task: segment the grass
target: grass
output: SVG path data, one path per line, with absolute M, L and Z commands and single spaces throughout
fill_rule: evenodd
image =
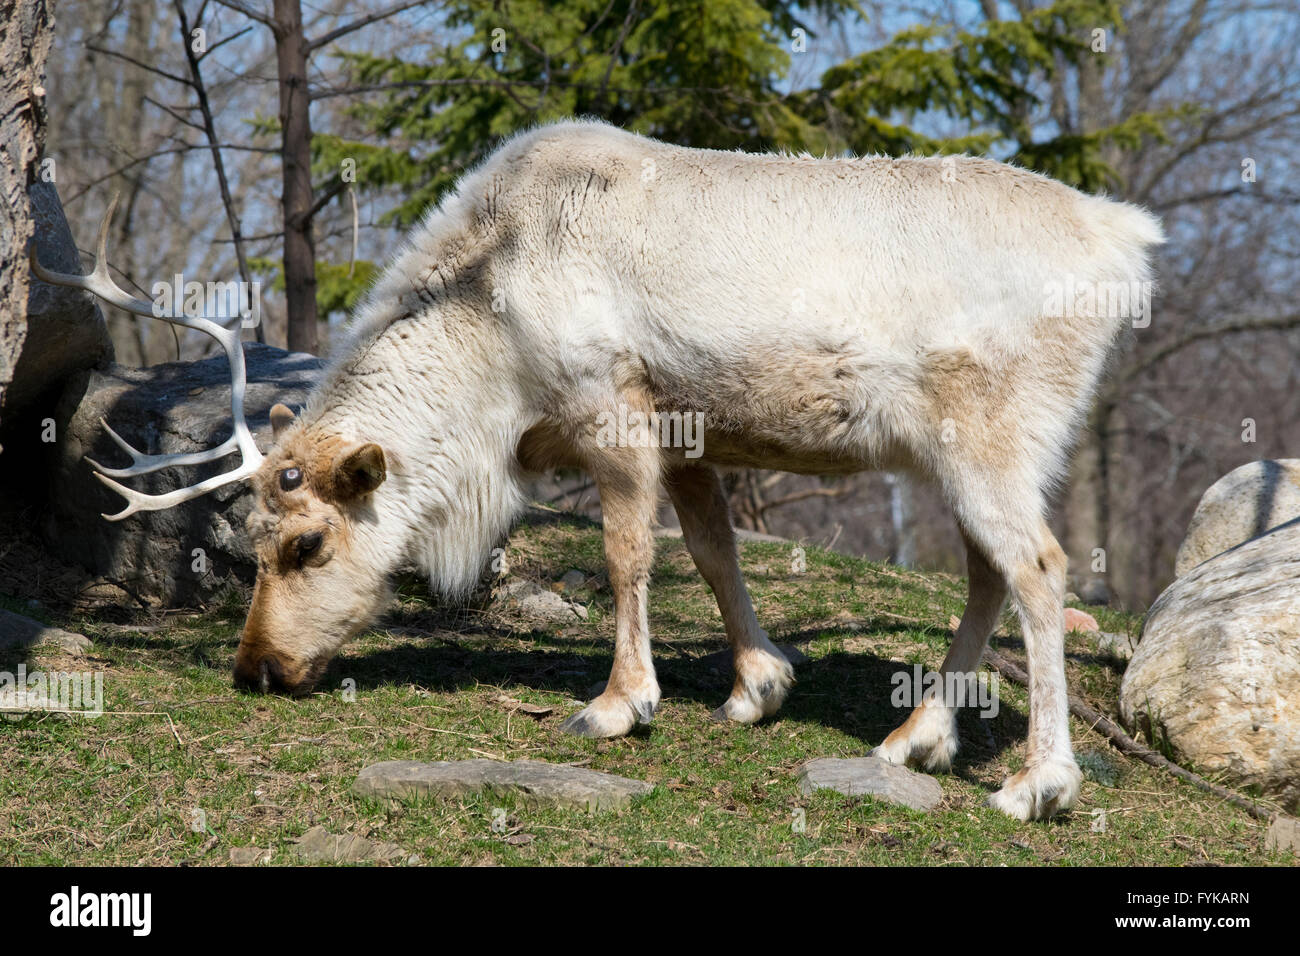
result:
M 1028 712 L 1024 690 L 1003 681 L 997 717 L 962 716 L 963 748 L 951 773 L 939 775 L 945 801 L 929 814 L 828 792 L 800 795 L 796 768 L 812 756 L 860 756 L 906 716 L 890 704 L 891 675 L 915 663 L 937 666 L 947 646 L 949 616 L 961 614 L 965 583 L 957 577 L 912 572 L 809 548 L 806 572 L 794 574 L 788 545 L 744 543 L 741 559 L 761 620 L 778 643 L 795 644 L 808 655 L 792 695 L 777 718 L 752 727 L 715 724 L 707 717 L 729 692 L 729 677 L 702 657 L 725 647 L 717 608 L 679 540 L 660 540 L 651 595 L 651 617 L 663 702 L 650 730 L 611 742 L 571 738 L 557 727 L 609 673 L 613 615 L 597 528 L 567 519 L 518 529 L 510 545 L 511 573 L 550 584 L 575 567 L 591 578 L 578 597 L 590 610 L 590 620 L 548 632 L 522 632 L 488 611 L 441 611 L 413 584 L 402 585 L 393 613 L 340 654 L 315 695 L 298 701 L 235 692 L 228 675 L 245 607 L 239 594 L 206 611 L 126 624 L 32 607 L 10 598 L 0 604 L 89 635 L 95 642 L 87 660 L 37 655 L 28 668 L 104 670 L 105 716 L 40 715 L 0 720 L 0 864 L 223 864 L 236 846 L 268 848 L 275 864 L 296 863 L 293 841 L 315 824 L 392 843 L 427 864 L 671 864 L 1188 865 L 1293 863 L 1294 856 L 1264 850 L 1263 826 L 1250 816 L 1109 748 L 1102 737 L 1075 721 L 1071 731 L 1086 780 L 1075 812 L 1047 823 L 1018 824 L 983 805 L 989 794 L 1022 763 Z M 573 763 L 655 782 L 654 793 L 618 814 L 546 809 L 498 797 L 383 805 L 350 794 L 355 775 L 369 763 L 389 759 L 450 760 L 482 756 Z M 1067 658 L 1071 688 L 1104 712 L 1114 714 L 1120 667 L 1072 635 Z M 1140 620 L 1101 609 L 1102 630 L 1137 632 Z M 994 642 L 1014 655 L 1022 651 L 1010 614 Z M 540 719 L 509 710 L 502 695 L 553 709 Z

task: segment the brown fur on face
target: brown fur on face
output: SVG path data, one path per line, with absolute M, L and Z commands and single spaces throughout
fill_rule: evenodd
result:
M 277 412 L 273 416 L 278 445 L 252 480 L 256 501 L 247 523 L 258 560 L 258 578 L 234 665 L 235 683 L 250 689 L 305 694 L 317 683 L 336 650 L 368 623 L 387 600 L 387 570 L 368 559 L 357 543 L 356 528 L 370 516 L 370 495 L 387 476 L 383 450 L 373 443 L 357 444 L 294 425 Z

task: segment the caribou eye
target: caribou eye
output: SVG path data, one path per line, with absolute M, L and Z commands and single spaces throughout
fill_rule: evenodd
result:
M 296 489 L 301 484 L 302 478 L 302 473 L 300 468 L 296 467 L 290 467 L 280 472 L 280 486 L 283 491 L 290 491 Z
M 296 550 L 299 563 L 318 551 L 322 543 L 323 537 L 321 531 L 313 531 L 299 536 L 296 543 Z

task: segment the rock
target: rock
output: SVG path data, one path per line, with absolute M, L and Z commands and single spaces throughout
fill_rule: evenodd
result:
M 541 587 L 532 581 L 520 579 L 500 587 L 492 603 L 498 611 L 526 625 L 548 627 L 569 624 L 588 619 L 587 607 L 566 600 L 557 593 Z
M 1291 851 L 1300 856 L 1300 820 L 1282 815 L 1277 815 L 1270 822 L 1265 835 L 1265 843 L 1266 849 L 1273 850 Z
M 1300 525 L 1299 518 L 1195 566 L 1163 592 L 1149 612 L 1141 639 L 1125 672 L 1119 697 L 1123 722 L 1154 740 L 1168 740 L 1178 760 L 1239 787 L 1256 786 L 1294 812 L 1300 800 L 1300 661 Z
M 869 795 L 888 802 L 899 804 L 918 810 L 930 810 L 941 802 L 943 795 L 941 786 L 934 778 L 885 761 L 878 758 L 868 756 L 856 758 L 817 758 L 809 761 L 800 768 L 799 786 L 802 793 L 809 794 L 819 789 L 831 789 L 848 796 Z
M 1084 751 L 1076 754 L 1076 761 L 1086 779 L 1105 787 L 1115 787 L 1119 780 L 1119 767 L 1106 754 L 1093 751 Z
M 220 443 L 231 434 L 229 369 L 223 354 L 206 360 L 132 369 L 115 366 L 74 376 L 62 400 L 57 458 L 51 475 L 50 512 L 43 529 L 48 546 L 60 557 L 86 569 L 90 575 L 121 588 L 141 604 L 174 607 L 210 599 L 235 580 L 251 583 L 257 567 L 244 528 L 253 497 L 246 482 L 230 485 L 168 510 L 138 513 L 118 523 L 105 520 L 100 513 L 115 513 L 124 506 L 121 498 L 94 478 L 86 454 L 108 467 L 130 464 L 125 454 L 113 444 L 99 420 L 102 416 L 125 440 L 147 454 L 199 451 Z M 269 408 L 278 401 L 295 408 L 303 404 L 323 365 L 320 359 L 251 343 L 244 344 L 248 370 L 247 417 L 262 450 L 270 446 Z M 171 468 L 122 482 L 147 494 L 168 491 L 231 468 L 239 461 L 238 455 L 196 468 Z
M 1235 469 L 1216 482 L 1203 494 L 1192 517 L 1176 558 L 1175 576 L 1180 578 L 1198 564 L 1300 516 L 1300 459 L 1277 459 L 1252 462 Z
M 374 841 L 355 834 L 334 835 L 322 826 L 314 826 L 295 842 L 295 853 L 306 863 L 363 862 L 371 861 L 390 862 L 407 857 L 406 851 L 396 844 Z
M 0 651 L 7 651 L 15 649 L 24 650 L 38 646 L 56 647 L 69 655 L 80 656 L 88 650 L 92 643 L 90 639 L 80 634 L 45 625 L 30 618 L 0 609 Z
M 531 760 L 506 762 L 485 759 L 430 763 L 394 760 L 365 767 L 353 785 L 353 792 L 359 795 L 385 799 L 405 799 L 428 795 L 446 798 L 454 798 L 476 793 L 513 794 L 530 802 L 595 811 L 624 808 L 635 798 L 646 795 L 654 789 L 652 784 L 612 774 Z
M 272 851 L 266 848 L 254 847 L 234 847 L 229 850 L 229 861 L 232 865 L 241 866 L 263 865 L 269 862 L 272 856 Z
M 1099 632 L 1099 626 L 1095 618 L 1083 611 L 1073 608 L 1064 608 L 1064 628 L 1066 633 L 1077 632 Z
M 499 695 L 496 699 L 505 709 L 513 713 L 522 713 L 539 719 L 543 719 L 553 713 L 553 707 L 535 705 L 504 695 Z
M 1136 650 L 1137 641 L 1128 635 L 1105 632 L 1100 632 L 1097 636 L 1097 646 L 1099 651 L 1120 660 L 1128 661 Z
M 1094 577 L 1082 582 L 1079 589 L 1078 603 L 1096 606 L 1107 606 L 1111 600 L 1111 591 L 1107 583 L 1100 578 Z
M 585 574 L 581 571 L 576 569 L 572 569 L 563 575 L 561 582 L 563 588 L 565 592 L 571 592 L 580 588 L 585 584 L 587 579 Z

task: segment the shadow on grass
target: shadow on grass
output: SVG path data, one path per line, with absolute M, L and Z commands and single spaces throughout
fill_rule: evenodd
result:
M 611 653 L 586 636 L 569 641 L 545 633 L 522 639 L 518 634 L 488 630 L 469 635 L 431 633 L 427 640 L 376 650 L 363 656 L 334 660 L 320 686 L 337 688 L 345 678 L 354 680 L 359 689 L 411 683 L 439 692 L 454 693 L 484 685 L 523 686 L 541 692 L 565 694 L 579 700 L 587 700 L 595 683 L 605 680 L 613 661 Z M 863 755 L 905 719 L 911 708 L 894 706 L 891 699 L 900 671 L 911 677 L 911 666 L 870 654 L 838 651 L 796 665 L 797 681 L 777 719 L 812 724 L 834 729 L 861 742 Z M 712 712 L 730 693 L 732 678 L 728 655 L 693 658 L 657 644 L 655 668 L 665 697 L 696 702 Z M 973 708 L 964 709 L 958 721 L 962 744 L 952 772 L 975 783 L 968 771 L 1026 736 L 1029 722 L 1018 710 L 1001 704 L 995 717 L 983 717 Z M 886 625 L 877 630 L 844 632 L 822 629 L 773 638 L 781 643 L 800 643 L 818 636 L 869 637 L 905 630 L 903 626 Z

